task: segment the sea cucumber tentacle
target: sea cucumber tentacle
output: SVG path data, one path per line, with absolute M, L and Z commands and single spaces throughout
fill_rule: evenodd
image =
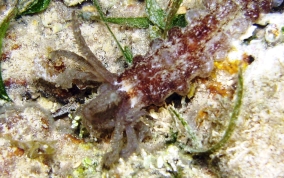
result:
M 87 61 L 92 65 L 94 71 L 95 70 L 97 74 L 98 79 L 99 78 L 104 79 L 104 82 L 107 82 L 112 83 L 116 81 L 117 75 L 112 73 L 107 70 L 106 69 L 103 65 L 96 57 L 92 52 L 88 46 L 87 46 L 86 42 L 81 33 L 78 20 L 76 18 L 75 12 L 73 12 L 72 15 L 72 27 L 75 40 L 78 45 L 79 51 L 85 56 Z
M 83 107 L 81 112 L 82 112 L 84 118 L 83 122 L 89 127 L 91 126 L 92 129 L 105 129 L 114 128 L 115 126 L 115 122 L 116 121 L 112 120 L 116 113 L 119 105 L 122 99 L 122 96 L 117 93 L 116 88 L 111 85 L 107 83 L 106 84 L 102 84 L 98 90 L 99 90 L 99 94 L 96 98 L 92 100 Z
M 122 125 L 122 123 L 117 120 L 115 125 L 115 129 L 114 129 L 111 141 L 111 151 L 106 153 L 104 156 L 103 161 L 104 166 L 109 167 L 113 164 L 113 162 L 117 161 L 119 159 L 121 148 L 122 150 L 123 140 L 122 142 L 123 138 L 124 125 Z
M 133 124 L 131 125 L 126 126 L 125 130 L 126 130 L 127 139 L 127 143 L 125 147 L 124 147 L 120 153 L 121 157 L 126 158 L 128 158 L 131 154 L 137 150 L 138 146 L 138 141 L 135 131 L 133 127 L 134 127 Z
M 58 57 L 62 56 L 68 58 L 75 59 L 75 60 L 80 66 L 81 67 L 87 70 L 87 72 L 92 74 L 92 79 L 93 81 L 102 82 L 104 81 L 104 79 L 97 77 L 99 76 L 97 72 L 93 70 L 93 68 L 87 60 L 81 56 L 73 52 L 65 50 L 55 50 L 50 53 L 50 58 L 53 60 L 57 58 Z

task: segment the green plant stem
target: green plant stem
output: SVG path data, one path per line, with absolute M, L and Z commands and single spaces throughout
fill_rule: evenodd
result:
M 3 40 L 5 36 L 7 29 L 8 29 L 10 20 L 16 16 L 17 9 L 14 7 L 8 14 L 4 20 L 3 21 L 1 25 L 0 23 L 0 57 L 2 54 L 2 46 Z M 5 89 L 5 86 L 2 78 L 1 69 L 1 62 L 0 64 L 0 99 L 2 99 L 7 101 L 11 101 L 11 100 L 8 95 Z
M 175 20 L 176 14 L 183 0 L 173 0 L 172 6 L 169 11 L 166 17 L 166 21 L 165 19 L 166 23 L 164 33 L 164 37 L 165 37 L 169 29 L 172 27 L 173 22 L 174 18 Z
M 124 48 L 127 50 L 124 50 L 115 36 L 110 28 L 104 15 L 98 2 L 96 1 L 98 0 L 93 0 L 93 3 L 95 7 L 96 7 L 103 22 L 106 26 L 108 30 L 111 34 L 116 42 L 119 48 L 123 54 L 123 55 L 127 61 L 127 62 L 131 63 L 132 61 L 132 55 L 133 54 L 129 53 L 129 49 L 128 47 Z
M 225 132 L 225 133 L 220 141 L 211 147 L 211 148 L 203 150 L 201 149 L 196 149 L 190 148 L 187 146 L 183 144 L 180 144 L 181 148 L 185 150 L 187 152 L 194 154 L 210 154 L 217 151 L 218 150 L 224 146 L 230 138 L 233 133 L 236 126 L 236 123 L 240 112 L 241 104 L 242 106 L 243 90 L 243 81 L 242 70 L 240 66 L 240 70 L 238 76 L 238 84 L 237 97 L 235 105 L 232 113 L 228 127 Z

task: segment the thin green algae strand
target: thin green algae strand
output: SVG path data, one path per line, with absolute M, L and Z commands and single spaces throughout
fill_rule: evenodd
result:
M 185 129 L 187 136 L 191 141 L 194 148 L 199 148 L 201 147 L 201 143 L 199 139 L 197 137 L 194 131 L 190 127 L 184 119 L 173 107 L 169 107 L 169 110 L 173 116 L 179 120 Z
M 17 8 L 13 7 L 5 18 L 0 25 L 0 57 L 2 54 L 2 46 L 3 40 L 5 36 L 7 29 L 8 29 L 10 20 L 15 17 L 16 9 Z M 11 100 L 8 95 L 5 89 L 5 86 L 2 78 L 1 69 L 1 62 L 0 64 L 0 99 L 2 99 L 7 101 L 11 101 Z
M 184 27 L 188 24 L 185 19 L 185 14 L 175 15 L 180 6 L 182 0 L 177 0 L 173 1 L 172 5 L 168 12 L 166 12 L 161 8 L 159 6 L 155 0 L 146 0 L 146 11 L 147 17 L 139 17 L 121 18 L 123 17 L 110 18 L 105 16 L 97 0 L 93 0 L 93 4 L 97 9 L 100 17 L 94 16 L 88 17 L 92 20 L 100 20 L 104 22 L 104 23 L 116 42 L 120 50 L 128 63 L 132 63 L 133 55 L 130 47 L 126 46 L 123 48 L 108 25 L 108 23 L 112 23 L 126 26 L 134 28 L 147 28 L 151 27 L 150 30 L 150 36 L 153 38 L 157 38 L 162 36 L 165 38 L 168 30 L 175 26 Z M 157 30 L 151 31 L 153 27 Z M 156 25 L 159 28 L 155 28 Z M 163 33 L 160 32 L 162 29 Z
M 193 154 L 210 154 L 215 152 L 221 148 L 227 143 L 234 131 L 236 127 L 236 125 L 240 111 L 241 105 L 242 105 L 243 91 L 243 81 L 242 70 L 240 66 L 238 77 L 238 85 L 236 102 L 235 103 L 232 114 L 231 115 L 229 124 L 223 136 L 220 141 L 211 147 L 207 149 L 197 149 L 189 147 L 187 145 L 180 143 L 179 146 L 186 152 Z
M 176 16 L 176 14 L 183 0 L 174 0 L 170 9 L 168 13 L 167 14 L 165 22 L 166 21 L 165 27 L 164 36 L 166 36 L 167 32 L 171 27 L 172 29 L 172 25 L 174 20 Z
M 133 28 L 147 28 L 149 27 L 151 23 L 147 17 L 126 17 L 128 18 L 120 17 L 104 17 L 104 19 L 106 22 L 116 24 Z M 97 16 L 90 16 L 92 17 L 88 17 L 92 20 L 103 20 L 99 17 Z
M 99 13 L 100 17 L 106 26 L 108 30 L 111 34 L 116 42 L 119 48 L 123 54 L 123 55 L 128 63 L 132 63 L 133 55 L 129 47 L 125 46 L 124 49 L 122 47 L 112 31 L 109 26 L 106 19 L 98 2 L 96 1 L 98 0 L 93 0 L 93 3 L 94 5 L 97 9 Z

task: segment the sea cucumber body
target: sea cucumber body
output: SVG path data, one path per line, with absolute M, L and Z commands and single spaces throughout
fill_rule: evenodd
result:
M 105 130 L 114 129 L 111 141 L 112 150 L 104 155 L 104 165 L 108 167 L 120 157 L 126 158 L 136 150 L 140 141 L 145 137 L 145 133 L 148 132 L 144 123 L 139 118 L 147 113 L 144 108 L 152 104 L 158 105 L 162 104 L 167 97 L 175 92 L 182 95 L 186 95 L 188 91 L 191 80 L 198 76 L 205 77 L 209 75 L 213 68 L 213 61 L 224 59 L 229 51 L 231 42 L 235 39 L 239 38 L 251 24 L 257 20 L 261 13 L 265 13 L 271 10 L 272 6 L 272 0 L 205 0 L 202 9 L 192 9 L 187 12 L 187 17 L 189 25 L 183 29 L 175 27 L 168 32 L 168 39 L 164 40 L 158 40 L 153 41 L 151 48 L 147 54 L 143 56 L 136 56 L 133 60 L 133 66 L 118 76 L 106 70 L 102 64 L 90 50 L 81 34 L 78 21 L 73 13 L 73 33 L 81 52 L 87 58 L 84 58 L 73 53 L 72 54 L 89 72 L 93 81 L 99 81 L 103 83 L 98 90 L 98 95 L 88 103 L 84 104 L 78 112 L 82 114 L 83 119 L 83 123 L 90 132 L 95 135 Z M 123 148 L 123 143 L 124 131 L 127 138 L 127 144 Z M 68 52 L 65 51 L 56 51 L 63 55 Z
M 174 28 L 168 32 L 168 40 L 164 41 L 156 40 L 152 46 L 151 50 L 144 56 L 136 56 L 132 67 L 124 72 L 118 79 L 121 91 L 125 91 L 131 99 L 131 107 L 143 107 L 152 104 L 160 105 L 169 95 L 175 92 L 184 96 L 188 91 L 190 81 L 197 76 L 203 77 L 208 75 L 213 68 L 213 59 L 217 60 L 224 59 L 230 47 L 231 41 L 237 38 L 259 17 L 260 13 L 269 11 L 271 7 L 271 1 L 267 0 L 256 1 L 234 0 L 236 1 L 231 0 L 218 3 L 203 3 L 207 9 L 202 11 L 192 10 L 188 12 L 189 25 L 184 29 Z

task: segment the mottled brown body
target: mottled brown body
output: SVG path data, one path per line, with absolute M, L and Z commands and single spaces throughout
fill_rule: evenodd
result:
M 230 47 L 232 40 L 239 38 L 251 24 L 257 20 L 261 13 L 266 13 L 270 11 L 272 7 L 272 0 L 208 0 L 203 3 L 204 7 L 200 9 L 192 9 L 188 11 L 187 16 L 189 24 L 185 29 L 175 28 L 171 29 L 168 33 L 168 39 L 164 40 L 155 40 L 152 44 L 150 51 L 144 56 L 136 56 L 133 62 L 133 66 L 118 76 L 107 71 L 96 57 L 91 52 L 81 34 L 78 22 L 73 19 L 73 31 L 81 53 L 87 58 L 85 59 L 77 55 L 77 60 L 89 70 L 92 80 L 99 81 L 103 83 L 98 91 L 98 96 L 83 106 L 80 111 L 83 117 L 83 122 L 91 133 L 99 133 L 106 129 L 114 129 L 111 142 L 112 146 L 112 150 L 105 155 L 104 164 L 108 167 L 120 157 L 127 157 L 137 149 L 139 142 L 144 138 L 144 134 L 146 128 L 138 118 L 148 113 L 141 108 L 154 104 L 158 105 L 162 104 L 167 97 L 175 92 L 181 95 L 187 94 L 191 80 L 196 77 L 206 77 L 213 70 L 213 60 L 221 60 L 225 58 Z M 127 138 L 127 144 L 123 148 L 123 134 L 125 130 Z M 61 51 L 62 54 L 67 51 Z
M 196 15 L 196 21 L 191 21 L 188 27 L 184 29 L 174 28 L 169 31 L 168 37 L 168 41 L 158 41 L 152 49 L 144 56 L 135 56 L 132 68 L 125 71 L 122 75 L 118 77 L 118 82 L 124 85 L 133 85 L 126 91 L 131 98 L 137 97 L 137 101 L 132 101 L 132 107 L 135 107 L 135 103 L 145 106 L 152 104 L 160 105 L 169 95 L 175 92 L 182 95 L 187 94 L 189 87 L 189 83 L 195 76 L 207 76 L 213 68 L 213 62 L 214 58 L 221 58 L 226 56 L 218 56 L 218 53 L 225 53 L 229 50 L 231 41 L 239 37 L 243 32 L 236 29 L 230 29 L 230 26 L 238 29 L 241 24 L 245 30 L 250 24 L 258 18 L 261 12 L 268 12 L 271 7 L 271 2 L 267 0 L 265 1 L 223 1 L 213 7 L 208 3 L 204 5 L 209 9 L 201 14 Z

